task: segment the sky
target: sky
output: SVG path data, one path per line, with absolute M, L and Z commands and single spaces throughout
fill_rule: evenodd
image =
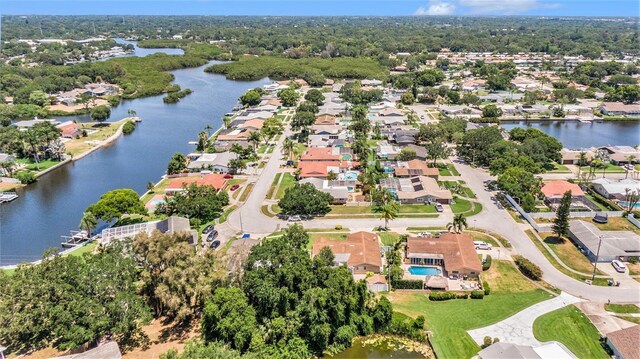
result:
M 640 16 L 640 1 L 636 0 L 300 0 L 296 1 L 274 0 L 162 0 L 158 1 L 146 0 L 45 0 L 0 0 L 0 14 L 75 15 L 308 15 L 313 16 L 336 15 L 371 15 L 394 16 L 411 15 L 422 16 L 455 15 L 474 16 L 489 15 L 610 16 Z

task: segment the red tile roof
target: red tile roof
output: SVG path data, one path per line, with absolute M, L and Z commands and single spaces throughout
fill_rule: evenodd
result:
M 321 237 L 315 240 L 313 244 L 313 248 L 312 252 L 314 256 L 318 254 L 322 248 L 329 247 L 334 254 L 350 254 L 346 264 L 351 267 L 358 266 L 363 264 L 376 266 L 380 268 L 382 265 L 379 242 L 376 234 L 361 231 L 355 233 L 349 234 L 345 240 L 334 240 Z
M 300 156 L 300 161 L 340 161 L 340 154 L 333 155 L 333 148 L 329 147 L 314 147 L 308 149 L 305 153 Z
M 409 237 L 407 240 L 407 258 L 414 254 L 439 254 L 443 256 L 445 269 L 449 272 L 457 271 L 462 272 L 466 269 L 479 273 L 482 269 L 473 241 L 472 237 L 466 234 L 452 233 L 445 233 L 438 238 L 416 237 Z
M 572 196 L 582 196 L 585 194 L 580 187 L 576 184 L 571 183 L 567 181 L 559 180 L 555 181 L 546 182 L 541 189 L 542 192 L 547 198 L 562 197 L 566 191 L 571 191 Z
M 208 174 L 201 177 L 191 177 L 177 178 L 172 180 L 166 188 L 165 190 L 181 190 L 184 185 L 188 185 L 192 183 L 195 183 L 200 186 L 204 185 L 208 185 L 213 187 L 218 190 L 222 189 L 226 185 L 227 181 L 223 174 Z

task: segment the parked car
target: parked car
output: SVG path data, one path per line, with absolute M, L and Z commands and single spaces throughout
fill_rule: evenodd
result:
M 437 212 L 443 212 L 443 210 L 444 210 L 442 205 L 438 203 L 436 203 L 435 207 Z
M 624 273 L 626 272 L 626 268 L 625 264 L 618 260 L 613 260 L 611 263 L 614 268 L 617 272 Z
M 492 249 L 492 245 L 486 242 L 482 241 L 474 241 L 474 243 L 476 250 L 490 250 Z
M 219 240 L 214 240 L 212 243 L 211 241 L 210 248 L 215 249 L 219 247 L 221 243 Z
M 293 166 L 294 162 L 293 160 L 287 160 L 286 165 L 287 166 Z
M 202 232 L 203 235 L 207 235 L 208 234 L 212 231 L 214 230 L 214 226 L 213 225 L 210 225 L 206 226 Z
M 228 173 L 224 175 L 223 178 L 228 179 L 232 179 L 233 177 L 233 175 Z
M 293 216 L 289 216 L 288 221 L 291 222 L 296 222 L 301 221 L 301 217 L 298 215 L 291 215 Z
M 216 231 L 215 229 L 211 231 L 207 237 L 207 240 L 210 241 L 216 239 L 218 235 L 219 234 L 217 230 Z
M 237 190 L 240 186 L 238 184 L 234 184 L 236 185 L 231 186 L 230 190 L 233 191 Z

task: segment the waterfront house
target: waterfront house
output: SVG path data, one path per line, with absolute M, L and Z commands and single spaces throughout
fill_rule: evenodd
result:
M 334 253 L 334 262 L 336 266 L 344 265 L 354 274 L 381 273 L 382 261 L 378 236 L 375 233 L 363 232 L 350 233 L 345 240 L 337 240 L 321 237 L 314 240 L 312 251 L 313 256 L 316 256 L 323 248 L 327 247 Z
M 578 359 L 565 346 L 557 342 L 550 342 L 534 347 L 527 345 L 520 345 L 504 342 L 497 342 L 482 350 L 478 353 L 478 357 L 485 359 Z
M 172 180 L 170 182 L 165 189 L 165 193 L 169 195 L 184 191 L 186 186 L 188 186 L 191 184 L 195 184 L 199 186 L 210 186 L 216 189 L 216 190 L 220 190 L 226 186 L 227 182 L 227 178 L 222 174 L 216 174 L 212 173 L 199 176 L 180 177 Z
M 640 104 L 625 104 L 621 102 L 604 102 L 600 107 L 601 112 L 606 115 L 621 116 L 634 116 L 632 117 L 640 116 Z
M 522 105 L 518 105 L 518 110 L 523 113 L 529 115 L 541 115 L 545 114 L 550 113 L 549 107 L 541 104 L 525 105 L 520 104 Z
M 613 353 L 612 358 L 619 359 L 640 359 L 640 345 L 638 345 L 638 340 L 640 337 L 640 325 L 636 325 L 631 327 L 611 332 L 606 337 L 606 343 L 611 349 Z
M 187 218 L 176 216 L 172 216 L 164 220 L 153 221 L 117 227 L 112 227 L 104 229 L 101 233 L 100 244 L 104 245 L 114 241 L 121 240 L 129 238 L 133 239 L 137 235 L 144 232 L 150 235 L 156 230 L 166 234 L 183 233 L 186 235 L 190 236 L 190 243 L 195 243 L 198 237 L 197 231 L 191 229 L 189 221 Z
M 586 163 L 580 165 L 585 165 L 591 161 L 596 155 L 593 149 L 570 149 L 564 148 L 560 151 L 562 160 L 561 161 L 562 164 L 570 164 L 574 165 L 579 164 L 580 160 L 580 153 L 584 151 L 586 158 Z
M 583 251 L 583 252 L 592 262 L 596 260 L 596 254 L 598 262 L 610 262 L 613 260 L 619 260 L 626 261 L 631 257 L 636 257 L 640 256 L 640 236 L 634 232 L 630 231 L 602 231 L 592 223 L 580 220 L 571 220 L 569 228 L 569 236 Z
M 435 179 L 427 176 L 417 176 L 409 178 L 385 178 L 380 180 L 380 186 L 389 190 L 394 194 L 398 201 L 403 204 L 421 204 L 436 203 L 449 204 L 453 198 L 452 193 L 446 189 L 441 189 Z
M 217 153 L 209 153 L 199 154 L 194 160 L 190 161 L 187 167 L 190 172 L 196 172 L 204 170 L 207 170 L 220 173 L 228 173 L 229 169 L 228 165 L 229 161 L 236 158 L 238 156 L 234 153 L 230 152 L 219 152 Z
M 439 238 L 427 237 L 415 237 L 411 236 L 407 238 L 407 243 L 405 247 L 405 263 L 411 265 L 432 265 L 442 267 L 445 277 L 478 277 L 482 270 L 482 266 L 478 258 L 472 236 L 466 234 L 452 233 L 444 233 Z
M 593 188 L 596 192 L 608 199 L 612 199 L 625 200 L 626 190 L 636 190 L 640 191 L 640 181 L 630 178 L 618 180 L 614 179 L 606 178 L 599 178 L 592 181 Z
M 32 120 L 26 120 L 15 122 L 14 125 L 20 130 L 25 130 L 30 128 L 39 123 L 49 122 L 53 125 L 56 126 L 60 124 L 60 122 L 56 120 L 52 119 L 38 119 L 36 118 Z
M 74 121 L 67 121 L 65 122 L 55 126 L 61 130 L 61 137 L 65 138 L 74 139 L 79 138 L 82 134 L 82 132 Z
M 425 176 L 433 178 L 437 180 L 439 176 L 439 171 L 437 168 L 429 167 L 424 160 L 417 159 L 406 161 L 397 161 L 397 165 L 394 169 L 394 175 L 397 177 L 404 177 Z
M 608 159 L 615 164 L 627 164 L 630 162 L 636 162 L 636 163 L 640 161 L 640 150 L 630 146 L 604 146 L 597 149 L 599 150 L 603 150 L 607 152 Z M 632 156 L 631 161 L 629 160 Z

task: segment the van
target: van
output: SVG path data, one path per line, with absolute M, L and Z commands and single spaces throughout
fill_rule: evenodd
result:
M 626 272 L 626 266 L 621 261 L 617 260 L 613 260 L 611 263 L 614 268 L 617 272 L 624 273 Z

